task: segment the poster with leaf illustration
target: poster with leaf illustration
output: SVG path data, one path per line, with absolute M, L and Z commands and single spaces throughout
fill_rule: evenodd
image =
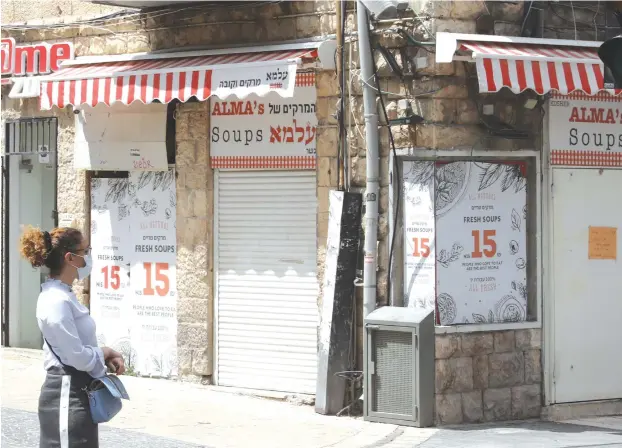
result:
M 434 162 L 420 161 L 405 161 L 403 165 L 403 192 L 404 258 L 404 306 L 433 310 L 435 303 L 435 259 L 436 255 L 435 240 L 435 205 L 437 201 L 435 195 Z
M 522 163 L 490 163 L 461 161 L 449 163 L 436 163 L 435 177 L 436 217 L 436 291 L 437 323 L 444 325 L 478 323 L 518 322 L 526 320 L 527 297 L 526 282 L 526 166 Z
M 129 282 L 129 270 L 132 256 L 131 247 L 132 243 L 129 214 L 131 197 L 128 190 L 129 182 L 127 178 L 92 178 L 91 183 L 91 222 L 90 243 L 92 250 L 93 266 L 90 278 L 90 308 L 92 317 L 96 320 L 98 340 L 100 344 L 109 346 L 120 340 L 128 339 L 132 317 Z
M 135 355 L 135 370 L 142 375 L 165 377 L 177 374 L 176 339 L 177 335 L 176 232 L 176 207 L 175 170 L 130 172 L 127 196 L 131 198 L 130 206 L 130 225 L 132 238 L 131 251 L 132 255 L 131 280 L 130 284 L 133 318 L 131 328 L 131 340 Z

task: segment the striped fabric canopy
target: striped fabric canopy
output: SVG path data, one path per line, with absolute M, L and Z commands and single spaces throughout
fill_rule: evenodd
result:
M 202 101 L 212 96 L 223 98 L 233 95 L 241 99 L 250 94 L 265 95 L 272 91 L 284 97 L 292 97 L 296 80 L 296 71 L 300 60 L 317 58 L 317 49 L 294 50 L 228 54 L 187 57 L 161 55 L 157 58 L 114 62 L 71 64 L 44 78 L 41 84 L 41 108 L 46 111 L 54 106 L 61 108 L 69 105 L 78 106 L 85 104 L 95 106 L 102 103 L 108 105 L 119 102 L 127 105 L 137 101 L 147 104 L 155 101 L 167 103 L 175 99 L 186 101 L 193 96 Z
M 563 95 L 580 92 L 592 96 L 606 90 L 613 94 L 620 94 L 620 91 L 610 91 L 604 88 L 603 65 L 598 56 L 596 48 L 543 45 L 533 45 L 475 41 L 460 41 L 459 52 L 470 52 L 476 63 L 480 92 L 485 93 L 497 92 L 505 86 L 516 94 L 530 89 L 542 95 L 553 91 Z

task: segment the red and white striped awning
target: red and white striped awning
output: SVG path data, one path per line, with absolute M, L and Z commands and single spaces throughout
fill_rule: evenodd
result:
M 461 60 L 474 61 L 476 65 L 480 93 L 494 93 L 505 87 L 516 93 L 532 90 L 541 95 L 553 92 L 565 95 L 573 93 L 581 93 L 592 96 L 604 91 L 614 94 L 621 92 L 604 88 L 604 67 L 597 54 L 598 42 L 556 41 L 548 39 L 512 38 L 501 36 L 455 35 L 447 33 L 439 33 L 444 41 L 454 45 L 453 60 Z M 448 49 L 444 47 L 441 58 L 446 58 Z M 447 62 L 439 59 L 437 54 L 437 62 Z M 439 40 L 437 35 L 437 50 Z
M 305 49 L 191 56 L 169 55 L 164 54 L 143 59 L 114 62 L 80 63 L 64 66 L 53 74 L 41 79 L 41 109 L 47 110 L 55 106 L 62 108 L 69 105 L 78 106 L 85 104 L 92 106 L 102 103 L 108 105 L 119 102 L 127 105 L 137 101 L 147 104 L 156 101 L 167 103 L 175 99 L 186 101 L 193 97 L 203 101 L 213 95 L 222 98 L 233 96 L 243 98 L 250 94 L 265 95 L 273 91 L 284 97 L 293 97 L 297 69 L 302 60 L 315 59 L 318 55 L 317 48 Z

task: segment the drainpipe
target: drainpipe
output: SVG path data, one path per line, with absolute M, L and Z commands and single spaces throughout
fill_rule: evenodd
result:
M 378 118 L 376 102 L 376 92 L 374 88 L 374 75 L 369 35 L 368 12 L 362 1 L 357 0 L 357 25 L 361 76 L 363 81 L 363 93 L 366 146 L 366 169 L 365 222 L 364 259 L 363 298 L 364 318 L 376 308 L 376 281 L 377 259 L 378 206 L 379 194 L 379 153 Z

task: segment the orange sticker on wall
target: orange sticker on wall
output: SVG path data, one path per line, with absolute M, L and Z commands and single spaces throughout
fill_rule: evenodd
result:
M 588 259 L 615 260 L 617 259 L 617 227 L 596 227 L 589 226 Z

